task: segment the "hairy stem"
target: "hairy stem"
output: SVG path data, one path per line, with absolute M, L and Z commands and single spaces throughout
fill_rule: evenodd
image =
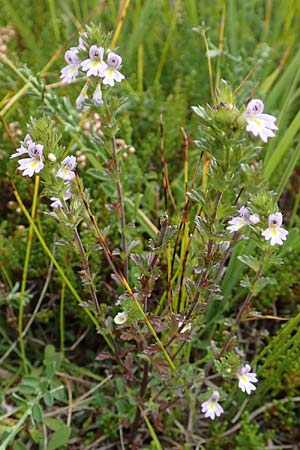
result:
M 128 257 L 127 253 L 126 234 L 126 222 L 124 202 L 122 191 L 122 187 L 120 177 L 120 170 L 117 157 L 116 144 L 115 137 L 112 140 L 112 150 L 113 158 L 116 170 L 116 185 L 118 198 L 118 202 L 120 209 L 120 216 L 121 234 L 122 250 L 124 254 L 124 276 L 128 281 Z
M 249 291 L 239 311 L 233 326 L 223 345 L 221 350 L 220 351 L 217 356 L 217 359 L 220 359 L 226 351 L 236 331 L 236 329 L 240 323 L 245 313 L 248 309 L 252 299 L 254 297 L 254 293 L 251 291 Z M 263 267 L 263 262 L 265 255 L 265 253 L 263 253 L 261 259 L 260 265 L 258 270 L 253 280 L 253 285 L 257 284 L 256 283 L 259 279 L 262 273 Z
M 83 245 L 79 234 L 77 229 L 74 230 L 74 235 L 81 258 L 83 267 L 89 288 L 92 299 L 95 307 L 98 314 L 100 314 L 100 309 L 99 304 L 96 293 L 89 266 L 88 260 L 86 256 L 85 250 Z

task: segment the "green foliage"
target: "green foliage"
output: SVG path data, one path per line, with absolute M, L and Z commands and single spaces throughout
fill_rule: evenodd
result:
M 259 428 L 258 425 L 254 424 L 247 423 L 247 418 L 244 418 L 242 427 L 239 433 L 236 437 L 236 441 L 237 445 L 235 448 L 238 450 L 243 450 L 246 448 L 250 448 L 254 450 L 263 450 L 267 449 L 266 442 L 266 436 L 259 432 Z

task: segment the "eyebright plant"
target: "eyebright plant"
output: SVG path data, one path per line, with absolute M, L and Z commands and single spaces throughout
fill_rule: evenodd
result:
M 118 223 L 119 239 L 116 252 L 111 249 L 111 236 L 101 213 L 97 218 L 92 211 L 94 201 L 83 185 L 84 169 L 79 170 L 76 157 L 60 145 L 60 138 L 51 119 L 45 116 L 32 120 L 24 140 L 11 158 L 18 158 L 18 169 L 23 176 L 40 177 L 43 184 L 43 193 L 49 200 L 50 216 L 56 219 L 64 233 L 64 244 L 75 250 L 82 267 L 80 276 L 87 295 L 81 305 L 96 326 L 105 348 L 96 358 L 97 362 L 105 361 L 113 385 L 116 374 L 121 375 L 127 385 L 121 392 L 133 408 L 118 406 L 118 419 L 127 429 L 127 445 L 136 443 L 143 419 L 154 437 L 149 418 L 162 430 L 166 410 L 171 413 L 170 422 L 186 421 L 185 412 L 189 404 L 188 391 L 201 404 L 202 418 L 220 419 L 233 413 L 219 404 L 221 393 L 225 400 L 238 386 L 243 393 L 254 395 L 258 378 L 247 362 L 253 355 L 245 353 L 237 331 L 241 322 L 250 316 L 253 299 L 270 281 L 263 275 L 271 265 L 278 262 L 275 245 L 282 245 L 289 234 L 282 226 L 282 213 L 278 211 L 274 192 L 269 190 L 259 162 L 262 150 L 260 140 L 265 143 L 276 134 L 275 117 L 263 113 L 264 106 L 262 100 L 251 100 L 246 107 L 238 102 L 228 84 L 222 80 L 211 105 L 192 107 L 199 120 L 199 130 L 194 143 L 198 150 L 198 160 L 191 165 L 196 168 L 193 176 L 185 182 L 186 196 L 181 217 L 175 225 L 167 210 L 162 216 L 159 229 L 145 250 L 140 248 L 140 229 L 126 226 L 137 218 L 126 208 L 124 197 L 133 193 L 123 191 L 124 177 L 116 144 L 119 131 L 118 114 L 122 99 L 117 97 L 117 84 L 126 77 L 119 71 L 123 59 L 110 48 L 109 39 L 98 27 L 88 27 L 80 36 L 78 46 L 70 48 L 65 54 L 67 65 L 61 71 L 61 82 L 71 84 L 75 80 L 82 80 L 84 85 L 76 101 L 76 108 L 85 111 L 87 119 L 96 109 L 102 126 L 97 142 L 106 156 L 105 177 L 110 180 L 110 195 L 118 200 L 117 221 L 112 215 L 111 220 Z M 240 282 L 246 294 L 240 306 L 223 302 L 222 283 L 228 262 L 240 242 L 251 242 L 251 249 L 237 259 L 250 270 Z M 94 281 L 100 276 L 102 267 L 91 263 L 91 258 L 106 259 L 111 276 L 106 282 L 115 295 L 114 304 L 99 300 L 100 284 Z M 80 225 L 84 219 L 96 237 L 96 245 L 89 254 L 82 240 Z M 235 319 L 225 323 L 226 312 L 232 308 Z M 129 409 L 134 413 L 124 421 L 123 413 Z M 137 233 L 136 240 L 128 241 L 128 233 Z M 239 410 L 238 399 L 230 408 Z M 185 141 L 187 161 L 189 141 Z

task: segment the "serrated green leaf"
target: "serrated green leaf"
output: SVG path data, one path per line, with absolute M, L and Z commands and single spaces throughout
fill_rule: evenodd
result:
M 192 200 L 200 204 L 203 204 L 205 201 L 204 197 L 198 192 L 194 190 L 192 190 L 186 193 L 186 195 Z
M 241 286 L 250 290 L 252 289 L 253 285 L 248 276 L 247 275 L 245 276 L 241 279 L 240 284 Z
M 168 226 L 165 232 L 163 237 L 163 241 L 161 247 L 162 248 L 164 247 L 170 242 L 177 232 L 178 227 L 175 225 L 173 226 Z
M 268 277 L 261 277 L 256 283 L 252 290 L 253 291 L 253 295 L 256 295 L 264 288 L 270 283 L 270 278 Z
M 239 261 L 246 265 L 252 269 L 256 272 L 259 270 L 259 261 L 255 258 L 253 256 L 241 255 L 237 257 Z

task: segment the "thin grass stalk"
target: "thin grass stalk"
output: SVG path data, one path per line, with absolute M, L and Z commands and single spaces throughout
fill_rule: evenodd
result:
M 80 21 L 82 20 L 80 6 L 80 2 L 79 4 L 78 0 L 72 0 L 72 2 L 75 14 L 77 19 Z
M 2 275 L 3 281 L 7 283 L 7 284 L 11 291 L 13 288 L 13 283 L 7 270 L 4 264 L 0 262 L 0 268 Z
M 155 340 L 158 346 L 163 353 L 166 360 L 169 364 L 172 370 L 176 372 L 176 368 L 168 353 L 148 319 L 142 307 L 139 302 L 136 298 L 127 280 L 121 270 L 116 266 L 114 262 L 114 258 L 110 249 L 107 244 L 103 235 L 98 226 L 94 216 L 92 213 L 88 203 L 85 198 L 81 183 L 77 174 L 76 179 L 80 194 L 86 210 L 89 216 L 91 222 L 94 228 L 99 242 L 103 249 L 106 258 L 111 268 L 117 279 L 125 289 L 131 297 L 142 316 L 144 321 Z
M 182 236 L 181 247 L 180 264 L 182 268 L 180 280 L 180 284 L 178 296 L 177 312 L 180 312 L 182 308 L 181 309 L 182 300 L 184 304 L 185 299 L 182 299 L 183 293 L 183 284 L 185 272 L 184 255 L 186 254 L 186 250 L 189 240 L 189 224 L 188 215 L 187 213 L 183 215 L 183 234 Z M 189 199 L 187 195 L 188 189 L 188 137 L 183 128 L 180 129 L 184 138 L 184 180 L 185 202 L 184 211 L 188 212 L 188 207 Z
M 168 33 L 161 55 L 157 70 L 155 76 L 153 84 L 155 86 L 159 82 L 163 68 L 165 64 L 169 50 L 170 45 L 174 36 L 174 32 L 176 28 L 177 18 L 179 9 L 181 4 L 181 0 L 175 0 L 173 16 L 172 17 L 171 22 Z
M 118 21 L 111 43 L 111 48 L 113 49 L 115 46 L 117 42 L 127 14 L 128 9 L 130 5 L 130 0 L 124 0 L 120 7 L 120 15 Z
M 50 15 L 52 27 L 56 41 L 60 41 L 60 33 L 59 28 L 57 24 L 56 14 L 55 1 L 53 0 L 48 0 Z
M 82 304 L 83 302 L 76 290 L 70 281 L 65 274 L 62 268 L 48 247 L 45 241 L 40 232 L 36 226 L 24 204 L 23 203 L 21 198 L 13 182 L 11 182 L 13 187 L 13 191 L 18 204 L 29 223 L 31 224 L 34 232 L 39 240 L 42 247 L 44 251 L 53 263 L 59 274 L 61 278 L 65 283 L 68 288 L 78 303 Z M 97 328 L 99 328 L 99 324 L 96 318 L 89 309 L 85 308 L 84 309 L 85 312 Z M 112 347 L 109 341 L 107 342 L 105 333 L 103 334 L 104 338 L 112 350 Z
M 28 234 L 24 265 L 23 268 L 20 296 L 19 310 L 18 319 L 18 331 L 20 347 L 22 358 L 22 362 L 24 370 L 27 375 L 28 372 L 27 361 L 23 336 L 23 329 L 24 307 L 25 293 L 26 287 L 28 270 L 29 266 L 29 262 L 31 253 L 33 237 L 33 227 L 30 223 Z M 40 177 L 36 174 L 35 180 L 34 191 L 32 205 L 31 217 L 32 221 L 34 221 L 36 213 L 38 201 L 39 185 Z
M 213 83 L 213 78 L 212 71 L 211 60 L 209 52 L 209 48 L 207 39 L 205 31 L 203 30 L 202 32 L 202 36 L 204 41 L 206 52 L 208 68 L 209 80 L 210 84 L 210 88 L 212 103 L 214 106 L 215 102 L 215 91 Z
M 220 53 L 219 54 L 217 58 L 216 73 L 215 84 L 216 88 L 218 87 L 220 82 L 221 76 L 221 69 L 222 53 L 224 45 L 224 35 L 225 29 L 226 9 L 226 2 L 223 2 L 222 7 L 222 11 L 220 27 L 219 36 L 219 41 L 218 48 Z
M 168 213 L 168 193 L 174 210 L 176 210 L 176 206 L 174 198 L 171 189 L 168 176 L 168 170 L 165 156 L 164 135 L 164 131 L 163 116 L 161 112 L 160 117 L 160 121 L 159 125 L 160 129 L 160 157 L 161 161 L 162 179 L 164 198 L 164 202 L 165 212 Z
M 64 314 L 65 296 L 65 292 L 66 284 L 63 280 L 62 283 L 60 301 L 60 320 L 59 324 L 60 334 L 60 350 L 63 355 L 64 355 L 65 349 L 65 327 Z
M 152 425 L 147 417 L 143 411 L 142 414 L 142 415 L 144 419 L 150 434 L 153 440 L 156 447 L 156 450 L 163 450 L 163 449 L 156 434 L 154 429 Z
M 43 300 L 45 297 L 49 284 L 51 276 L 53 269 L 53 265 L 52 261 L 51 261 L 45 282 L 42 291 L 33 311 L 31 316 L 24 329 L 22 333 L 23 338 L 25 337 L 33 322 L 38 312 Z M 4 361 L 17 346 L 19 339 L 19 337 L 10 347 L 0 359 L 0 367 Z
M 188 215 L 190 203 L 190 199 L 188 198 L 185 204 L 185 208 L 181 217 L 181 221 L 176 235 L 173 253 L 172 257 L 171 270 L 171 279 L 175 278 L 174 277 L 174 270 L 176 255 L 176 251 L 179 241 L 181 230 L 182 230 L 185 219 L 185 215 Z M 197 163 L 193 176 L 191 186 L 191 190 L 195 189 L 194 188 L 197 177 L 200 167 L 202 160 L 203 152 L 201 152 L 200 156 Z
M 297 212 L 299 208 L 300 200 L 300 189 L 298 189 L 294 203 L 291 215 L 289 222 L 289 224 L 288 228 L 290 229 L 294 226 L 297 216 Z
M 142 43 L 140 43 L 138 47 L 137 69 L 137 89 L 140 96 L 144 95 L 143 94 L 143 69 L 144 65 L 143 60 L 143 56 L 144 48 Z
M 261 37 L 261 41 L 262 43 L 266 42 L 267 37 L 270 29 L 271 18 L 272 12 L 272 0 L 266 0 L 265 11 L 265 15 L 264 20 L 262 33 Z
M 283 192 L 289 181 L 293 171 L 299 159 L 300 153 L 300 142 L 299 142 L 290 159 L 289 160 L 284 172 L 276 189 L 277 194 L 276 197 L 276 202 L 278 202 Z

